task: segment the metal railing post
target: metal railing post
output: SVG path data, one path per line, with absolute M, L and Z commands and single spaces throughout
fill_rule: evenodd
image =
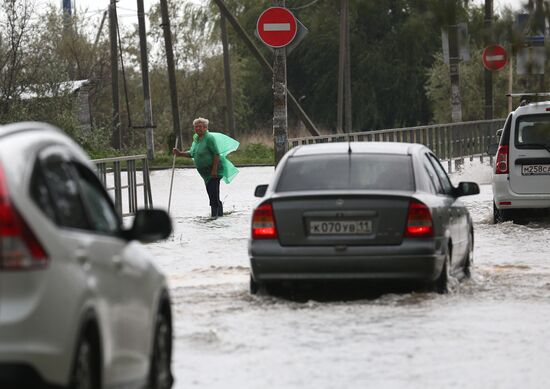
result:
M 151 208 L 153 204 L 152 199 L 151 188 L 147 155 L 130 156 L 109 158 L 94 160 L 99 179 L 108 191 L 113 191 L 114 197 L 115 208 L 121 216 L 127 216 L 134 215 L 138 208 L 138 187 L 143 187 L 144 197 L 144 208 Z M 137 163 L 141 162 L 142 166 L 143 182 L 137 183 Z M 122 200 L 122 190 L 128 190 L 127 196 L 128 202 L 127 207 L 129 212 L 125 212 Z M 114 187 L 108 187 L 107 176 L 108 172 L 113 174 Z M 126 167 L 127 186 L 122 184 L 122 177 L 123 163 Z

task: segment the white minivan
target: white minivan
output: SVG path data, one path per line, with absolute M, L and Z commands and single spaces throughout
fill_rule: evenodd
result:
M 529 220 L 529 216 L 537 216 L 547 214 L 550 209 L 550 101 L 541 102 L 523 103 L 507 117 L 502 133 L 496 157 L 492 180 L 493 196 L 493 218 L 495 223 L 511 220 L 515 222 Z

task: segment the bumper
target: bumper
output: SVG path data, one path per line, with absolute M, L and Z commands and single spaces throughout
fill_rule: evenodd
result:
M 512 191 L 510 187 L 509 182 L 506 175 L 500 175 L 499 177 L 495 176 L 493 178 L 492 187 L 493 193 L 493 197 L 495 204 L 498 209 L 529 209 L 550 208 L 550 193 L 546 194 L 518 194 Z M 508 202 L 512 204 L 507 205 L 501 204 L 501 202 Z
M 401 245 L 393 246 L 352 246 L 344 248 L 337 248 L 333 246 L 299 247 L 282 247 L 277 241 L 263 240 L 249 242 L 249 251 L 252 275 L 256 281 L 287 280 L 344 280 L 348 279 L 363 280 L 387 280 L 398 279 L 422 281 L 434 281 L 439 275 L 443 266 L 445 256 L 444 245 L 435 240 L 404 241 Z

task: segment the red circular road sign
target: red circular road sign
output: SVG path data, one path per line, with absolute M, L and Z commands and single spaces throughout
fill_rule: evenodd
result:
M 506 51 L 502 46 L 495 44 L 485 48 L 482 55 L 483 64 L 486 69 L 494 71 L 502 69 L 508 62 L 508 57 Z
M 275 48 L 283 47 L 292 42 L 296 35 L 297 31 L 297 23 L 295 17 L 288 9 L 281 7 L 271 7 L 264 11 L 259 17 L 257 23 L 257 31 L 260 38 L 266 45 Z

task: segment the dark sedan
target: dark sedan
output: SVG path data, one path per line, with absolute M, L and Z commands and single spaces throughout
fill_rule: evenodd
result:
M 302 146 L 291 149 L 280 162 L 271 184 L 257 186 L 255 195 L 263 199 L 253 212 L 249 253 L 251 265 L 250 289 L 252 294 L 265 290 L 270 284 L 282 281 L 321 280 L 411 280 L 424 282 L 440 293 L 447 293 L 450 277 L 461 279 L 470 275 L 470 267 L 473 259 L 474 233 L 471 217 L 460 197 L 479 193 L 478 184 L 470 182 L 461 182 L 457 187 L 453 186 L 437 157 L 428 148 L 419 144 L 378 142 L 337 143 Z

